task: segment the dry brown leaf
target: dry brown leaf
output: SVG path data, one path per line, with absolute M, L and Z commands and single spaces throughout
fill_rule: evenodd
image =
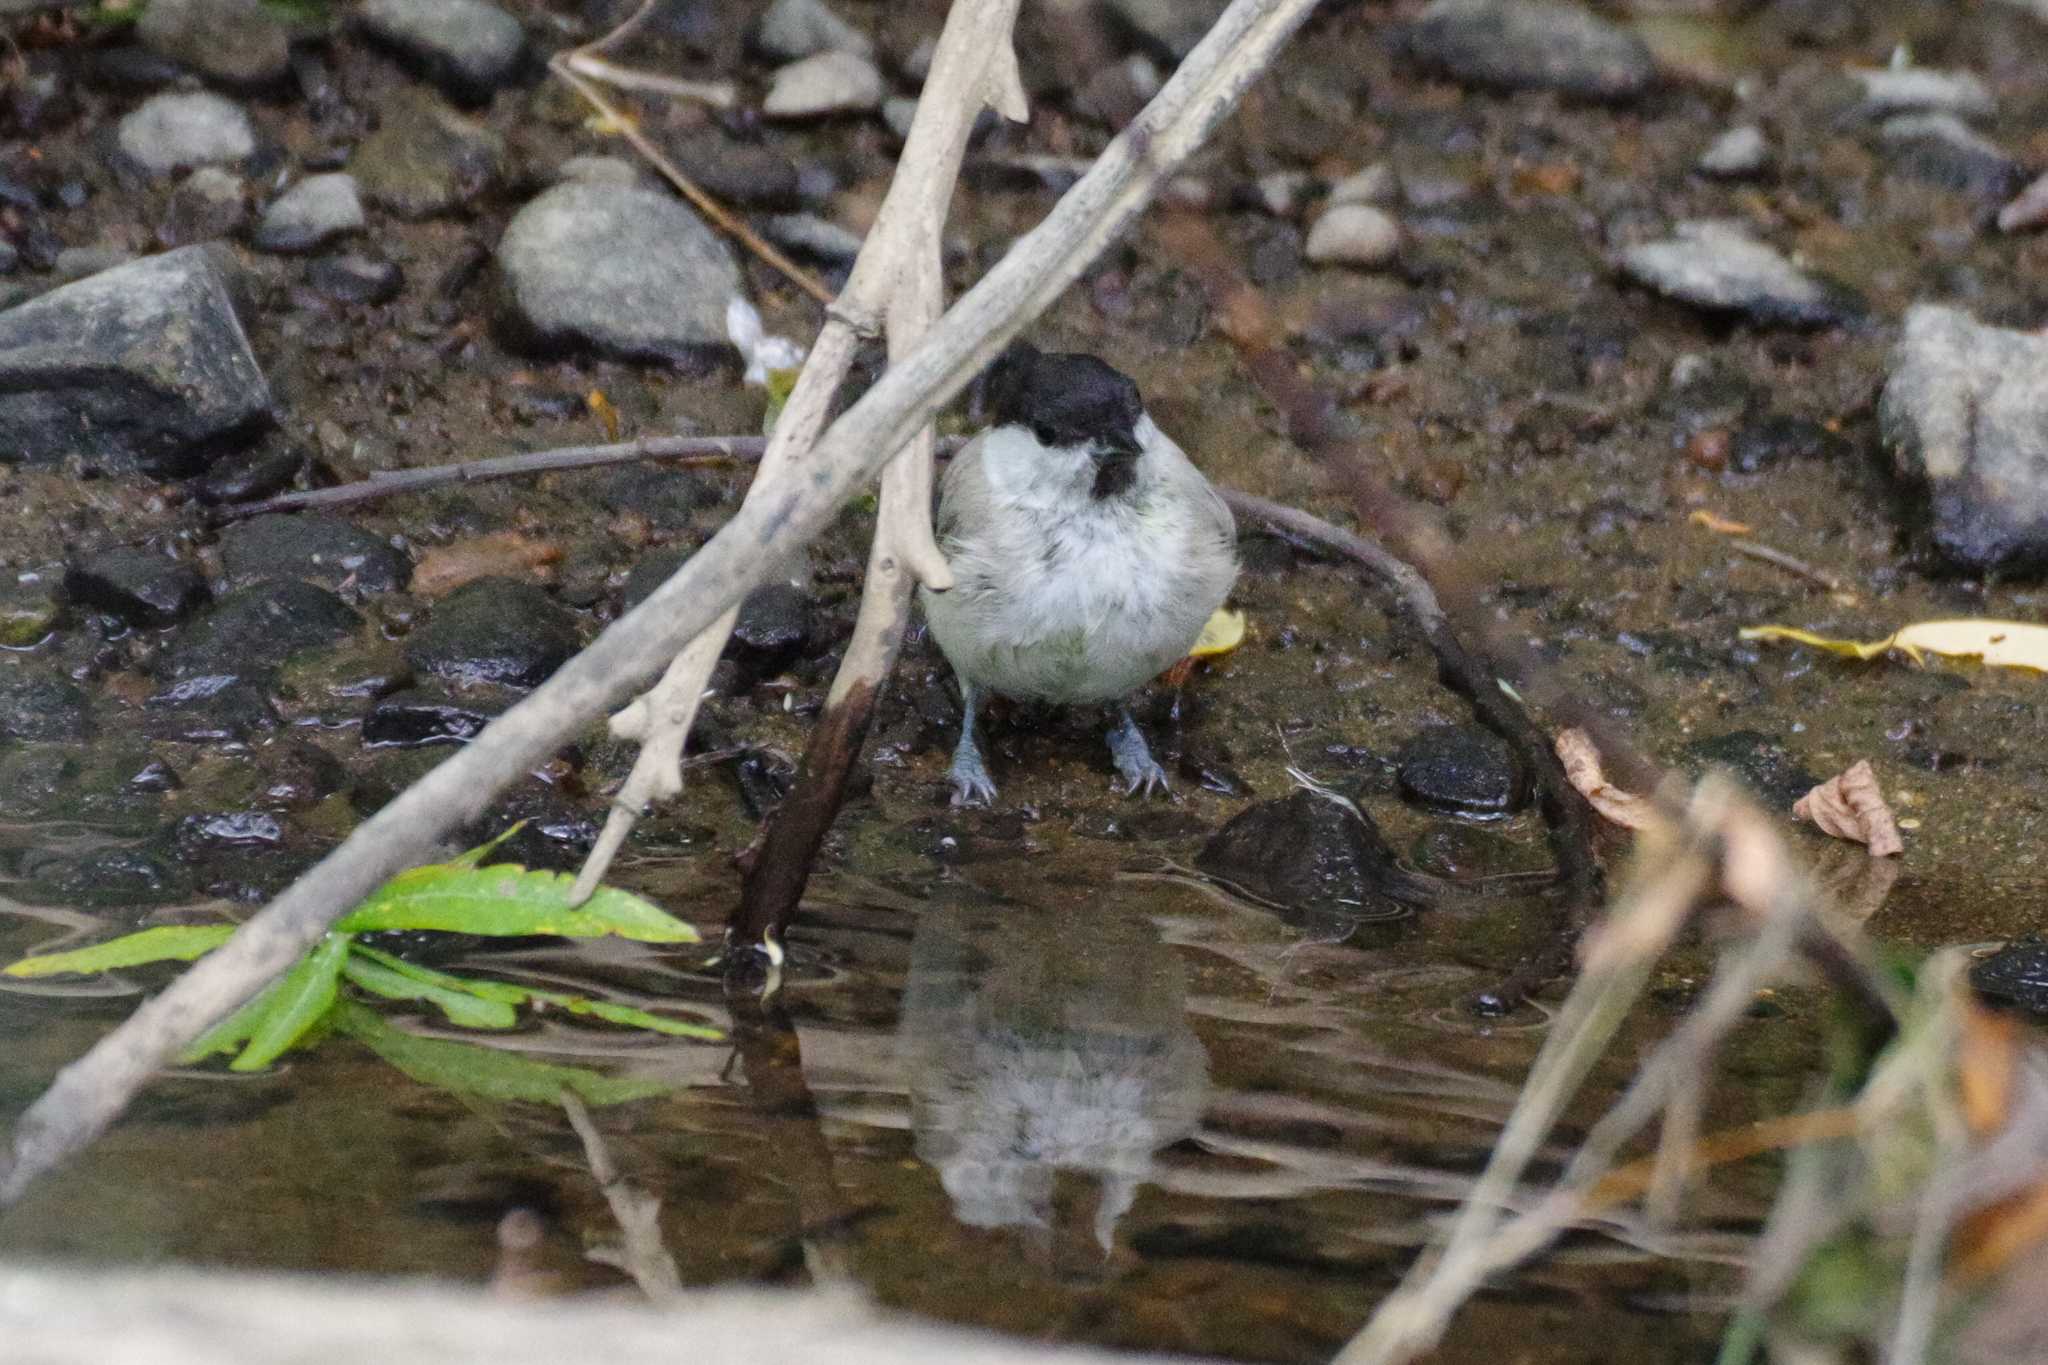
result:
M 1569 728 L 1560 732 L 1555 741 L 1555 749 L 1568 779 L 1599 815 L 1614 824 L 1632 830 L 1647 829 L 1662 821 L 1651 799 L 1614 786 L 1605 778 L 1598 749 L 1584 730 Z
M 410 590 L 424 597 L 439 597 L 480 578 L 495 576 L 521 576 L 562 559 L 560 546 L 506 530 L 430 549 L 414 568 Z
M 1700 509 L 1692 512 L 1687 519 L 1691 522 L 1717 534 L 1738 535 L 1748 535 L 1754 529 L 1747 523 L 1723 517 L 1711 511 Z
M 1887 805 L 1868 760 L 1860 760 L 1846 771 L 1814 788 L 1794 804 L 1794 816 L 1811 821 L 1823 831 L 1835 837 L 1864 844 L 1873 858 L 1900 854 L 1904 848 L 1892 813 Z

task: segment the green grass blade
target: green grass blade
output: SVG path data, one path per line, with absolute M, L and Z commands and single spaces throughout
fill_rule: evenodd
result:
M 25 958 L 0 969 L 0 974 L 17 977 L 37 977 L 68 973 L 87 974 L 167 960 L 194 960 L 224 943 L 237 926 L 230 924 L 163 927 L 148 929 L 85 948 Z
M 336 924 L 340 931 L 432 930 L 502 936 L 549 935 L 577 938 L 613 935 L 655 943 L 698 943 L 697 931 L 642 898 L 614 888 L 602 887 L 582 906 L 570 907 L 567 897 L 574 880 L 566 874 L 526 869 L 510 863 L 483 868 L 444 863 L 413 869 L 392 879 Z
M 181 1064 L 191 1064 L 218 1053 L 236 1050 L 251 1037 L 277 997 L 279 984 L 273 983 L 195 1041 L 178 1057 Z
M 366 1045 L 389 1064 L 424 1085 L 493 1099 L 557 1103 L 562 1090 L 568 1089 L 590 1104 L 608 1105 L 665 1093 L 671 1086 L 661 1081 L 610 1077 L 590 1069 L 547 1063 L 485 1046 L 415 1036 L 391 1026 L 369 1008 L 344 999 L 336 1007 L 333 1018 L 336 1029 Z
M 485 858 L 523 829 L 528 820 L 520 820 L 483 844 L 470 849 L 445 863 L 445 867 L 471 869 L 482 865 Z
M 633 1007 L 561 993 L 537 990 L 530 992 L 531 997 L 577 1014 L 587 1015 L 622 1025 L 668 1035 L 718 1041 L 724 1038 L 723 1032 L 707 1025 L 670 1018 Z
M 411 962 L 392 954 L 358 943 L 353 950 L 352 957 L 366 958 L 414 981 L 442 989 L 461 992 L 485 1000 L 516 1006 L 526 1003 L 531 992 L 524 987 L 483 979 L 464 977 L 442 972 Z
M 479 998 L 474 994 L 418 979 L 352 953 L 342 968 L 344 977 L 359 988 L 388 999 L 425 1001 L 435 1006 L 454 1025 L 484 1029 L 510 1029 L 517 1023 L 517 1016 L 513 1004 Z
M 351 943 L 348 934 L 329 932 L 311 952 L 285 974 L 276 987 L 276 996 L 258 1023 L 244 1051 L 230 1065 L 231 1070 L 242 1072 L 259 1070 L 274 1061 L 303 1037 L 337 1001 L 339 976 Z

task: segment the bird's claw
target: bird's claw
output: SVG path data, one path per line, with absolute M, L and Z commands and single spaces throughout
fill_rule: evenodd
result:
M 1151 755 L 1143 733 L 1126 711 L 1107 737 L 1115 767 L 1124 780 L 1125 795 L 1151 795 L 1156 792 L 1171 795 L 1171 790 L 1165 770 Z
M 1135 772 L 1119 767 L 1125 781 L 1124 792 L 1126 796 L 1163 794 L 1171 797 L 1172 790 L 1165 771 L 1157 762 L 1147 758 L 1142 769 Z
M 996 786 L 984 775 L 969 776 L 956 773 L 950 775 L 952 788 L 950 803 L 953 808 L 992 807 L 997 795 Z

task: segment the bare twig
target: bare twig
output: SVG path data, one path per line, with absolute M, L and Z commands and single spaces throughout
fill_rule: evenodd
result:
M 922 346 L 893 366 L 833 424 L 805 464 L 804 475 L 746 503 L 677 573 L 525 699 L 384 807 L 263 911 L 61 1073 L 15 1125 L 9 1159 L 0 1173 L 0 1205 L 17 1201 L 34 1180 L 94 1139 L 163 1063 L 297 960 L 334 919 L 398 871 L 428 858 L 444 834 L 478 815 L 495 794 L 659 669 L 739 602 L 773 565 L 820 532 L 854 491 L 873 478 L 937 406 L 951 398 L 1125 231 L 1179 164 L 1201 143 L 1312 9 L 1315 0 L 1235 0 L 1146 108 L 1038 226 L 946 313 Z
M 1815 567 L 1785 552 L 1760 543 L 1744 539 L 1728 541 L 1730 548 L 1739 554 L 1773 565 L 1814 582 L 1831 591 L 1838 592 L 1848 591 L 1849 587 L 1840 577 Z
M 619 1227 L 622 1242 L 602 1255 L 594 1251 L 591 1259 L 602 1259 L 629 1275 L 649 1299 L 657 1304 L 671 1304 L 681 1296 L 682 1284 L 676 1263 L 663 1242 L 659 1221 L 661 1200 L 627 1181 L 611 1159 L 610 1152 L 583 1101 L 572 1091 L 564 1089 L 558 1099 L 583 1145 L 590 1170 Z

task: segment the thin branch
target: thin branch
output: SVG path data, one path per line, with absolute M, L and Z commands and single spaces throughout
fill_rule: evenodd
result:
M 806 462 L 805 477 L 742 505 L 731 520 L 672 577 L 530 695 L 379 811 L 261 912 L 57 1076 L 15 1125 L 10 1156 L 0 1174 L 0 1205 L 12 1204 L 41 1175 L 95 1139 L 164 1062 L 294 963 L 338 916 L 400 870 L 428 859 L 446 833 L 477 816 L 497 793 L 660 669 L 744 596 L 775 563 L 821 532 L 855 491 L 872 479 L 936 408 L 956 394 L 1129 227 L 1157 190 L 1219 122 L 1313 8 L 1314 0 L 1235 0 L 1155 97 L 1039 225 L 947 312 L 921 347 L 891 368 L 833 424 Z
M 659 1221 L 661 1200 L 627 1181 L 613 1162 L 608 1148 L 581 1098 L 565 1088 L 558 1098 L 584 1148 L 590 1170 L 619 1227 L 622 1242 L 603 1256 L 593 1250 L 591 1259 L 601 1259 L 627 1273 L 651 1301 L 663 1306 L 681 1298 L 682 1284 L 677 1265 L 663 1242 Z
M 1840 577 L 1811 565 L 1785 552 L 1760 543 L 1744 539 L 1728 541 L 1730 548 L 1739 554 L 1770 564 L 1812 581 L 1833 592 L 1849 591 L 1849 586 Z

